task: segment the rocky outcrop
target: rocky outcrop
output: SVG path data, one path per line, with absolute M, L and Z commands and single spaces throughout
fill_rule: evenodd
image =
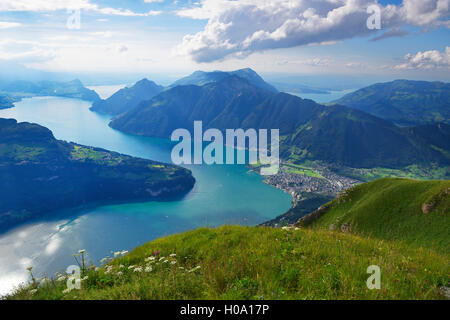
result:
M 435 207 L 435 203 L 423 203 L 421 207 L 422 213 L 427 214 L 433 211 L 434 207 Z

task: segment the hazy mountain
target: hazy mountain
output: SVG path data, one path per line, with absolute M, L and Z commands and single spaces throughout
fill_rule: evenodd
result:
M 29 96 L 57 96 L 80 99 L 90 101 L 97 101 L 101 99 L 94 90 L 87 89 L 79 80 L 75 80 L 67 82 L 47 81 L 40 81 L 36 82 L 20 80 L 21 81 L 16 81 L 5 84 L 0 88 L 0 91 L 6 92 L 11 95 L 19 98 Z
M 150 199 L 165 199 L 182 195 L 192 188 L 195 181 L 189 170 L 174 166 L 128 156 L 104 150 L 56 140 L 49 129 L 35 124 L 19 123 L 12 119 L 0 119 L 0 189 L 0 228 L 5 227 L 54 210 L 86 204 L 92 202 L 152 200 Z
M 279 91 L 273 86 L 264 81 L 255 71 L 249 68 L 233 71 L 229 72 L 217 71 L 209 72 L 197 71 L 192 74 L 173 83 L 169 88 L 182 85 L 195 85 L 202 86 L 209 83 L 218 82 L 232 75 L 234 75 L 246 80 L 253 85 L 260 88 L 276 93 Z
M 164 87 L 158 85 L 152 81 L 145 79 L 138 81 L 134 86 L 128 88 L 124 88 L 118 91 L 106 100 L 100 100 L 94 103 L 90 110 L 106 114 L 117 115 L 129 111 L 143 101 L 148 100 L 163 91 Z
M 13 102 L 16 100 L 8 96 L 4 95 L 0 95 L 0 110 L 14 107 Z
M 417 125 L 441 122 L 450 123 L 450 83 L 401 80 L 391 82 L 375 84 L 346 95 L 335 102 L 353 108 L 361 110 L 382 118 L 392 121 L 401 125 Z
M 446 146 L 441 140 L 450 139 L 448 131 L 440 131 L 441 135 L 432 136 L 436 141 L 431 142 L 430 138 L 423 137 L 422 130 L 410 131 L 398 127 L 392 123 L 361 111 L 338 105 L 326 107 L 311 100 L 304 99 L 284 93 L 275 94 L 259 88 L 236 76 L 230 76 L 220 81 L 211 83 L 201 87 L 192 85 L 175 87 L 166 91 L 113 120 L 110 124 L 113 128 L 134 134 L 149 136 L 169 137 L 176 128 L 185 128 L 191 131 L 195 120 L 202 120 L 204 128 L 217 128 L 223 130 L 227 128 L 257 128 L 279 129 L 282 136 L 281 156 L 286 159 L 299 160 L 306 159 L 326 161 L 353 167 L 373 167 L 377 166 L 396 167 L 417 163 L 429 164 L 430 162 L 449 163 L 448 148 L 437 149 L 431 145 Z

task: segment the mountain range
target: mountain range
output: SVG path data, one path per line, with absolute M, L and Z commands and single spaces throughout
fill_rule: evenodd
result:
M 99 100 L 93 103 L 91 110 L 97 112 L 113 115 L 117 115 L 129 111 L 143 101 L 148 100 L 163 91 L 164 87 L 158 85 L 152 81 L 146 79 L 142 79 L 133 86 L 129 88 L 124 88 L 118 91 L 108 98 L 104 100 Z
M 182 128 L 192 131 L 194 120 L 202 120 L 204 128 L 216 128 L 223 130 L 230 128 L 258 128 L 280 129 L 281 140 L 280 153 L 282 158 L 294 161 L 311 160 L 319 160 L 352 167 L 400 167 L 412 164 L 425 164 L 436 163 L 447 166 L 450 162 L 449 148 L 444 141 L 450 140 L 448 124 L 430 124 L 433 135 L 420 128 L 414 130 L 399 127 L 391 122 L 356 109 L 340 105 L 326 106 L 285 93 L 278 93 L 259 87 L 236 75 L 228 75 L 222 79 L 202 85 L 179 85 L 164 91 L 150 100 L 142 103 L 130 111 L 115 118 L 109 125 L 113 128 L 133 134 L 168 138 L 175 129 Z
M 237 76 L 248 81 L 248 82 L 257 87 L 275 93 L 279 92 L 275 87 L 263 80 L 264 79 L 260 76 L 253 70 L 248 68 L 228 72 L 220 71 L 207 72 L 201 71 L 197 71 L 186 77 L 180 79 L 173 83 L 169 88 L 186 85 L 193 85 L 202 86 L 207 84 L 219 82 L 224 79 L 230 76 Z
M 348 94 L 334 102 L 353 108 L 361 110 L 376 116 L 393 122 L 403 126 L 408 126 L 421 125 L 442 122 L 450 124 L 450 83 L 421 81 L 399 80 L 390 82 L 375 84 Z
M 10 82 L 2 85 L 0 88 L 0 93 L 2 92 L 6 93 L 10 96 L 18 99 L 31 96 L 57 96 L 80 99 L 94 102 L 100 100 L 99 96 L 96 92 L 85 87 L 84 86 L 81 81 L 76 79 L 68 82 L 46 81 L 39 81 L 35 82 L 22 80 Z

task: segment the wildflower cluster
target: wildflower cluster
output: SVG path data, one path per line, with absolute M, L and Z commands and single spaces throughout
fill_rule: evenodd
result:
M 28 291 L 29 295 L 35 295 L 42 286 L 52 283 L 55 288 L 61 288 L 61 292 L 65 295 L 70 293 L 75 288 L 65 284 L 70 280 L 79 281 L 80 285 L 79 288 L 84 289 L 91 287 L 120 284 L 133 278 L 134 277 L 154 272 L 182 272 L 188 274 L 193 273 L 201 269 L 201 266 L 189 267 L 180 266 L 180 262 L 184 259 L 177 260 L 177 253 L 171 253 L 166 256 L 161 254 L 160 251 L 154 251 L 153 254 L 136 263 L 136 262 L 128 264 L 130 260 L 128 258 L 122 259 L 129 251 L 121 251 L 111 252 L 111 256 L 107 256 L 99 261 L 104 265 L 99 267 L 86 262 L 86 251 L 81 249 L 78 253 L 73 255 L 80 268 L 80 276 L 77 280 L 65 272 L 57 272 L 54 278 L 50 279 L 46 278 L 42 280 L 34 278 L 31 272 L 32 268 L 28 269 L 33 280 L 33 284 L 29 286 Z

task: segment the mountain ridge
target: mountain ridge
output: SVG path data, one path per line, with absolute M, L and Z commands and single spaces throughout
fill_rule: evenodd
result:
M 107 99 L 101 100 L 94 102 L 90 110 L 101 113 L 108 114 L 115 116 L 128 111 L 139 105 L 142 101 L 149 100 L 159 93 L 163 91 L 164 87 L 158 85 L 154 82 L 145 78 L 133 84 L 133 86 L 120 89 Z
M 297 161 L 302 160 L 321 160 L 351 167 L 361 167 L 365 168 L 379 166 L 394 168 L 417 163 L 426 164 L 436 162 L 445 165 L 450 164 L 450 159 L 447 155 L 448 149 L 446 144 L 439 142 L 440 150 L 427 145 L 427 139 L 417 137 L 425 132 L 422 129 L 413 133 L 402 129 L 391 122 L 358 110 L 339 105 L 326 106 L 285 93 L 273 93 L 257 87 L 237 76 L 229 76 L 219 81 L 208 83 L 202 86 L 178 86 L 165 91 L 128 112 L 114 119 L 110 124 L 112 128 L 133 134 L 168 138 L 175 129 L 184 128 L 193 133 L 193 121 L 198 120 L 203 121 L 203 127 L 224 130 L 228 128 L 280 129 L 281 141 L 280 154 L 282 158 Z M 450 139 L 448 129 L 433 138 Z
M 70 98 L 77 98 L 83 100 L 95 102 L 101 99 L 96 92 L 85 87 L 80 80 L 76 79 L 68 82 L 48 81 L 38 81 L 36 82 L 24 80 L 18 80 L 4 84 L 0 89 L 0 93 L 3 92 L 15 99 L 19 99 L 32 96 L 58 96 Z
M 246 80 L 257 87 L 264 89 L 273 93 L 277 93 L 278 91 L 275 87 L 264 81 L 262 77 L 258 75 L 255 71 L 250 68 L 241 69 L 227 72 L 228 71 L 214 71 L 210 72 L 200 71 L 196 71 L 190 75 L 186 77 L 180 79 L 176 81 L 168 87 L 169 89 L 175 87 L 175 86 L 192 84 L 200 86 L 210 83 L 214 82 L 218 82 L 230 76 L 234 75 Z
M 358 109 L 393 122 L 403 126 L 408 126 L 421 125 L 441 122 L 450 123 L 450 83 L 436 81 L 432 82 L 423 81 L 401 80 L 390 81 L 392 82 L 379 83 L 360 89 L 333 102 L 353 108 Z

